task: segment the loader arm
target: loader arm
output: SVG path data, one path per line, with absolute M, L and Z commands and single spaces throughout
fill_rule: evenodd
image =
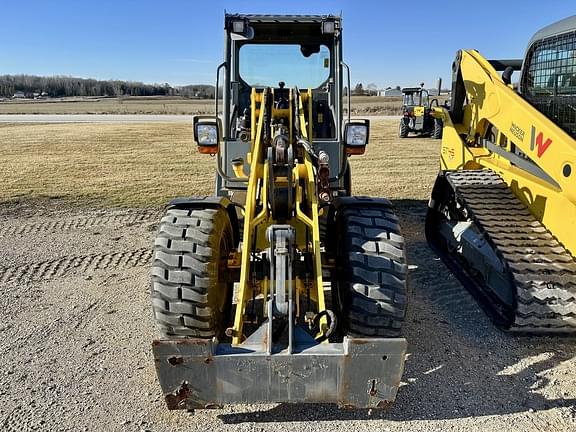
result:
M 440 159 L 440 170 L 431 195 L 426 221 L 426 236 L 431 246 L 463 284 L 477 299 L 496 325 L 507 331 L 533 334 L 576 333 L 576 319 L 573 315 L 576 295 L 576 233 L 573 228 L 576 223 L 576 140 L 564 130 L 571 130 L 571 118 L 543 108 L 560 102 L 555 93 L 547 93 L 548 73 L 556 67 L 570 72 L 568 52 L 560 56 L 556 66 L 551 63 L 536 68 L 528 56 L 523 67 L 523 83 L 534 82 L 528 73 L 539 72 L 538 87 L 525 87 L 523 95 L 515 91 L 511 82 L 512 71 L 520 69 L 521 60 L 487 60 L 474 50 L 462 50 L 457 53 L 453 66 L 451 109 L 442 109 L 443 131 Z M 529 103 L 530 89 L 539 92 L 540 109 Z M 564 97 L 561 101 L 562 114 L 573 108 L 572 102 Z M 576 33 L 567 33 L 567 38 L 574 38 Z
M 573 227 L 576 222 L 576 143 L 574 139 L 524 99 L 509 85 L 505 84 L 502 78 L 492 65 L 476 50 L 463 50 L 458 53 L 454 66 L 455 84 L 465 91 L 467 103 L 463 108 L 461 123 L 454 123 L 449 111 L 444 110 L 443 119 L 445 125 L 441 151 L 441 168 L 447 170 L 478 168 L 488 168 L 498 173 L 505 181 L 514 193 L 529 209 L 572 253 L 576 253 L 576 238 Z
M 244 241 L 237 307 L 233 326 L 228 332 L 233 338 L 233 344 L 240 344 L 243 340 L 243 327 L 246 301 L 257 295 L 268 295 L 270 281 L 267 275 L 259 284 L 252 283 L 250 277 L 254 272 L 254 266 L 250 259 L 255 252 L 260 252 L 268 247 L 265 231 L 276 222 L 269 204 L 270 190 L 271 160 L 265 157 L 272 143 L 272 137 L 265 137 L 264 130 L 271 127 L 265 124 L 280 116 L 288 120 L 289 126 L 285 138 L 293 143 L 294 155 L 299 157 L 288 170 L 289 179 L 286 183 L 295 185 L 294 218 L 285 222 L 292 225 L 296 232 L 305 232 L 307 237 L 297 236 L 295 247 L 302 251 L 308 251 L 310 245 L 314 272 L 309 281 L 296 281 L 296 299 L 308 295 L 318 304 L 316 313 L 325 310 L 320 249 L 319 217 L 316 183 L 311 155 L 299 146 L 302 141 L 308 142 L 310 130 L 308 119 L 311 113 L 304 109 L 311 106 L 311 91 L 300 92 L 296 89 L 289 89 L 289 107 L 282 110 L 273 108 L 269 98 L 273 98 L 273 91 L 267 88 L 260 92 L 253 89 L 251 99 L 252 124 L 255 125 L 250 154 L 251 161 L 245 210 Z M 322 324 L 327 323 L 324 317 Z M 301 128 L 295 128 L 298 123 Z

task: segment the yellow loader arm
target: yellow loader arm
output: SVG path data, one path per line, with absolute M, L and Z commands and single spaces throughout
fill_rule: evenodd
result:
M 462 50 L 457 55 L 454 74 L 459 74 L 463 88 L 457 89 L 467 101 L 461 112 L 443 110 L 444 133 L 441 150 L 441 169 L 446 170 L 488 168 L 499 174 L 519 199 L 529 208 L 530 212 L 550 230 L 572 254 L 576 254 L 576 233 L 573 228 L 576 223 L 576 141 L 524 99 L 506 83 L 491 64 L 476 50 Z
M 426 222 L 426 235 L 430 245 L 460 281 L 476 298 L 497 326 L 512 332 L 536 334 L 576 334 L 576 258 L 576 176 L 574 164 L 576 160 L 576 140 L 564 130 L 571 130 L 571 102 L 558 91 L 558 81 L 565 92 L 568 77 L 555 78 L 554 67 L 565 67 L 565 56 L 554 66 L 541 64 L 541 53 L 534 55 L 534 45 L 530 45 L 529 54 L 524 62 L 517 60 L 487 60 L 474 50 L 459 51 L 453 64 L 452 91 L 450 109 L 442 109 L 443 131 L 439 172 L 431 195 Z M 512 72 L 522 65 L 524 69 L 520 85 L 523 94 L 516 92 L 511 83 Z M 540 39 L 544 51 L 553 49 L 544 44 L 554 44 L 557 39 Z

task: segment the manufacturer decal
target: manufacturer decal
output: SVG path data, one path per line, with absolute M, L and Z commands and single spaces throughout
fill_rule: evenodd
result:
M 452 161 L 454 159 L 455 155 L 455 150 L 452 148 L 443 146 L 441 152 L 444 156 L 447 156 L 448 160 Z
M 544 139 L 543 132 L 536 132 L 536 129 L 533 125 L 531 128 L 531 139 L 530 148 L 533 152 L 536 148 L 537 156 L 540 157 L 543 155 L 552 143 L 552 139 L 548 138 Z
M 523 143 L 525 134 L 524 130 L 519 127 L 519 126 L 512 122 L 510 129 L 510 132 L 517 138 L 521 141 L 522 141 Z

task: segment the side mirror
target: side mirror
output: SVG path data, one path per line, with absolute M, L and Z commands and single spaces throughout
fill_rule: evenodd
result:
M 366 146 L 369 140 L 369 120 L 365 119 L 358 120 L 356 119 L 345 123 L 344 132 L 344 141 L 345 151 L 347 155 L 359 155 L 364 154 Z
M 213 155 L 218 153 L 219 143 L 221 135 L 221 120 L 212 116 L 193 116 L 193 125 L 194 139 L 198 147 L 199 152 L 203 154 L 209 154 Z

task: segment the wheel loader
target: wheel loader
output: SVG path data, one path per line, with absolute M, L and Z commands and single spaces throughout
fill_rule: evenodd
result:
M 159 226 L 153 253 L 151 296 L 154 315 L 161 336 L 152 343 L 158 378 L 169 409 L 215 408 L 228 403 L 283 402 L 325 402 L 347 407 L 382 408 L 394 400 L 401 380 L 407 343 L 400 333 L 406 310 L 406 262 L 403 239 L 390 202 L 384 198 L 352 197 L 350 157 L 364 154 L 369 137 L 369 121 L 350 119 L 350 99 L 345 116 L 343 96 L 344 82 L 350 89 L 350 72 L 342 57 L 342 22 L 340 17 L 315 15 L 291 16 L 225 14 L 224 61 L 217 69 L 215 116 L 195 116 L 192 124 L 198 152 L 215 157 L 215 194 L 211 197 L 185 197 L 171 201 Z
M 478 300 L 497 325 L 509 332 L 531 334 L 576 333 L 576 154 L 576 15 L 539 30 L 529 43 L 523 60 L 487 60 L 476 50 L 459 50 L 453 65 L 451 108 L 443 111 L 443 134 L 440 159 L 441 168 L 432 191 L 426 223 L 426 234 L 429 242 L 453 272 Z M 518 87 L 512 81 L 513 72 L 521 70 Z
M 437 98 L 430 100 L 429 93 L 421 83 L 421 87 L 408 87 L 402 89 L 403 100 L 402 111 L 402 116 L 399 127 L 399 138 L 407 138 L 410 133 L 416 133 L 422 135 L 428 135 L 436 139 L 442 139 L 442 125 L 440 106 Z

